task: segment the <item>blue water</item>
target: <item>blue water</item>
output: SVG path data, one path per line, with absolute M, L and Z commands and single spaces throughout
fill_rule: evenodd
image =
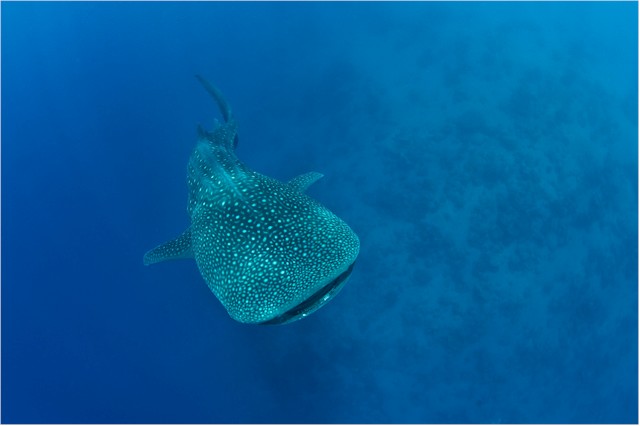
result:
M 638 422 L 638 106 L 638 3 L 346 3 L 106 3 L 2 3 L 2 422 L 111 422 L 489 422 Z M 193 74 L 202 73 L 225 93 L 239 124 L 238 156 L 252 168 L 283 181 L 313 169 L 326 175 L 309 192 L 351 225 L 361 238 L 361 253 L 350 281 L 333 301 L 306 319 L 286 326 L 251 326 L 234 322 L 209 290 L 191 260 L 143 267 L 142 254 L 188 227 L 186 167 L 199 123 L 210 129 L 219 113 Z

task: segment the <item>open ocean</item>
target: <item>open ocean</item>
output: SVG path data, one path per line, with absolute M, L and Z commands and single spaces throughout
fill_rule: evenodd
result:
M 638 6 L 637 2 L 599 3 L 75 3 L 1 2 L 2 161 L 2 288 L 2 422 L 17 423 L 451 423 L 634 423 L 638 422 Z M 193 76 L 201 73 L 223 92 L 240 126 L 237 156 L 252 169 L 283 181 L 313 170 L 326 175 L 307 192 L 347 222 L 360 238 L 361 250 L 351 278 L 337 297 L 308 318 L 283 326 L 247 325 L 233 321 L 207 286 L 192 259 L 144 267 L 143 253 L 187 228 L 187 161 L 196 143 L 198 122 L 210 130 L 221 113 Z

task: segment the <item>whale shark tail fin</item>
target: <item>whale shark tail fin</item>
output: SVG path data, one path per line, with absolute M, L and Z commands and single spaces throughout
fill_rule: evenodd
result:
M 195 76 L 198 81 L 202 84 L 205 89 L 212 97 L 215 100 L 219 107 L 225 123 L 228 123 L 233 120 L 231 109 L 219 90 L 208 82 L 208 81 L 201 76 L 196 74 Z M 238 136 L 236 132 L 233 141 L 233 148 L 236 148 L 238 143 Z
M 193 258 L 194 256 L 191 243 L 191 232 L 188 228 L 181 236 L 158 246 L 146 253 L 143 260 L 145 266 L 165 261 L 183 259 Z
M 212 85 L 205 79 L 199 75 L 195 76 L 205 89 L 212 97 L 215 100 L 219 107 L 225 122 L 229 122 L 232 117 L 231 109 L 219 90 Z

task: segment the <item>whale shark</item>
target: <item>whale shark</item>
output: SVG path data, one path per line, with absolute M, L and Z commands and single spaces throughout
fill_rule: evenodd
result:
M 201 274 L 209 288 L 235 321 L 251 324 L 285 324 L 304 318 L 319 309 L 336 296 L 351 275 L 360 247 L 359 239 L 352 229 L 341 219 L 317 201 L 305 194 L 306 189 L 324 175 L 317 172 L 306 173 L 284 182 L 263 175 L 251 169 L 238 159 L 235 152 L 238 142 L 237 124 L 229 106 L 219 90 L 200 76 L 195 76 L 217 104 L 222 116 L 222 122 L 216 122 L 213 130 L 208 131 L 199 126 L 196 146 L 189 159 L 187 170 L 188 198 L 187 211 L 191 224 L 181 235 L 147 252 L 143 260 L 145 265 L 176 259 L 194 259 Z

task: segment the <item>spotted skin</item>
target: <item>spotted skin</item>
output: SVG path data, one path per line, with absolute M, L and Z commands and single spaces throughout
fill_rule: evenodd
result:
M 260 174 L 248 168 L 236 157 L 234 149 L 238 141 L 236 123 L 226 102 L 220 92 L 203 79 L 197 77 L 218 104 L 225 121 L 210 133 L 200 129 L 198 142 L 188 162 L 188 177 L 189 197 L 187 209 L 192 225 L 179 237 L 152 250 L 145 255 L 144 263 L 149 264 L 174 259 L 194 257 L 202 276 L 233 319 L 245 323 L 259 323 L 274 324 L 291 322 L 309 315 L 334 297 L 347 280 L 359 251 L 359 239 L 346 223 L 303 192 L 323 175 L 312 171 L 284 183 Z

